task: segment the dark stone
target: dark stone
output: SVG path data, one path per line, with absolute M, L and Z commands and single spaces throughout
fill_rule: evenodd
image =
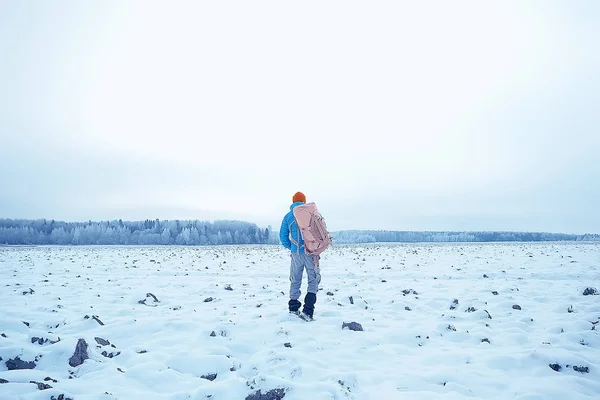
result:
M 141 350 L 136 352 L 139 354 L 143 354 L 147 353 L 147 350 Z
M 498 295 L 499 293 L 496 291 L 492 291 L 493 296 L 494 295 Z
M 202 375 L 201 378 L 206 379 L 210 381 L 214 381 L 217 377 L 217 374 L 215 373 L 210 373 L 212 374 Z
M 95 337 L 95 340 L 99 345 L 106 346 L 110 345 L 110 343 L 109 341 L 99 337 Z
M 232 289 L 231 284 L 230 286 L 229 284 L 225 286 L 225 290 L 232 291 L 233 291 L 233 287 Z
M 488 338 L 485 338 L 481 339 L 482 344 L 483 342 L 487 342 L 487 343 L 491 344 Z
M 105 324 L 100 320 L 98 316 L 94 315 L 91 318 L 97 322 L 102 326 Z M 85 314 L 84 319 L 90 319 L 90 316 Z
M 412 293 L 412 294 L 417 295 L 418 295 L 418 293 L 412 289 L 406 289 L 402 291 L 403 295 L 405 296 Z
M 10 382 L 4 379 L 0 378 L 0 384 L 5 384 Z
M 30 327 L 30 324 L 28 322 L 22 321 L 27 327 Z
M 406 306 L 405 309 L 407 311 L 412 311 L 410 307 Z
M 65 397 L 65 395 L 64 394 L 60 394 L 58 397 L 52 396 L 51 395 L 51 400 L 74 400 L 71 398 Z
M 44 383 L 33 381 L 28 382 L 30 383 L 37 384 L 38 390 L 45 390 L 50 389 L 53 387 L 49 385 Z
M 349 330 L 356 331 L 363 331 L 363 328 L 361 324 L 356 322 L 345 323 L 345 321 L 342 325 L 342 329 L 348 328 Z
M 216 337 L 217 335 L 215 331 L 212 331 L 210 335 L 212 337 Z
M 0 335 L 1 337 L 6 338 L 8 337 L 3 333 L 1 334 Z
M 483 278 L 488 278 L 490 277 L 486 274 L 483 274 Z
M 456 307 L 457 307 L 459 303 L 458 299 L 454 299 L 449 309 L 452 310 L 456 309 Z
M 349 296 L 349 300 L 351 304 L 354 304 L 354 301 L 352 296 Z
M 571 304 L 568 308 L 568 313 L 573 313 L 574 311 L 573 307 Z
M 46 377 L 44 380 L 44 381 L 48 382 L 46 381 L 51 381 L 55 383 L 59 382 L 58 381 L 50 377 Z
M 244 400 L 282 400 L 285 396 L 285 390 L 280 388 L 270 390 L 264 394 L 259 390 L 256 392 L 247 396 Z
M 84 363 L 85 360 L 89 358 L 87 352 L 88 346 L 87 342 L 83 339 L 79 339 L 74 353 L 69 360 L 69 365 L 72 367 L 76 367 Z
M 477 311 L 477 309 L 473 307 L 469 307 L 465 312 L 469 312 L 469 313 Z
M 448 330 L 455 331 L 456 331 L 456 328 L 451 324 L 449 324 L 446 329 Z
M 596 289 L 591 287 L 589 287 L 585 289 L 583 293 L 584 296 L 593 295 L 598 295 L 598 293 Z
M 573 370 L 577 372 L 584 373 L 589 373 L 589 367 L 585 366 L 573 366 Z
M 489 319 L 492 319 L 492 317 L 488 311 L 486 310 L 484 310 L 486 313 Z
M 211 297 L 209 297 L 205 299 L 204 302 L 212 302 L 214 299 Z
M 37 342 L 40 345 L 44 345 L 49 343 L 51 344 L 55 344 L 59 342 L 60 340 L 60 339 L 57 341 L 52 341 L 48 339 L 35 337 L 33 337 L 32 336 L 31 341 L 32 344 Z
M 30 369 L 34 369 L 36 366 L 35 362 L 31 361 L 31 362 L 21 360 L 19 356 L 17 356 L 17 357 L 13 359 L 9 359 L 5 364 L 9 371 L 10 370 L 17 370 Z
M 138 301 L 138 304 L 150 305 L 148 304 L 146 304 L 146 302 L 148 298 L 152 298 L 153 302 L 155 303 L 159 303 L 159 301 L 156 296 L 151 293 L 147 293 L 146 295 L 146 299 Z M 156 306 L 156 304 L 155 304 L 151 306 Z
M 326 293 L 328 296 L 332 296 L 335 294 L 329 291 Z
M 518 305 L 513 305 L 512 308 L 516 310 L 521 310 L 521 307 Z
M 287 342 L 289 343 L 285 343 L 284 346 L 288 348 L 292 348 L 292 347 L 291 343 Z
M 549 364 L 549 367 L 555 371 L 558 372 L 563 368 L 560 365 L 555 363 L 556 364 Z

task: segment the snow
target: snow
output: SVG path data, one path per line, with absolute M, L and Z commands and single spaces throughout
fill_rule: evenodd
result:
M 582 295 L 587 287 L 599 289 L 600 243 L 504 243 L 500 244 L 381 244 L 332 246 L 321 259 L 322 280 L 313 322 L 305 322 L 287 312 L 290 258 L 283 248 L 275 246 L 165 247 L 0 247 L 0 383 L 0 399 L 47 400 L 60 397 L 81 400 L 138 399 L 160 400 L 249 399 L 260 390 L 262 395 L 280 388 L 287 399 L 475 399 L 592 399 L 600 395 L 600 295 Z M 75 368 L 68 365 L 80 338 L 86 340 L 88 359 Z M 37 363 L 34 369 L 8 370 L 5 362 L 16 357 Z M 359 322 L 364 331 L 341 329 L 344 323 Z M 33 381 L 53 386 L 41 391 Z M 588 367 L 588 372 L 577 372 L 572 367 Z M 560 364 L 559 372 L 549 365 Z

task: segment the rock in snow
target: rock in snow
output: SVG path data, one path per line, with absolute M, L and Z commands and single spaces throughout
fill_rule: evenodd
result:
M 65 397 L 65 395 L 64 394 L 60 394 L 58 397 L 52 396 L 51 395 L 51 400 L 74 400 L 71 398 Z
M 34 381 L 30 381 L 29 383 L 36 384 L 39 390 L 45 390 L 50 389 L 53 387 L 49 385 L 44 383 Z
M 549 367 L 555 371 L 558 372 L 563 368 L 560 365 L 555 363 L 556 364 L 550 364 Z
M 214 381 L 217 377 L 217 374 L 215 373 L 209 373 L 211 374 L 202 375 L 201 378 L 206 379 L 210 381 Z
M 69 365 L 72 367 L 76 367 L 84 363 L 85 360 L 89 358 L 87 352 L 88 346 L 87 342 L 83 339 L 79 339 L 74 353 L 69 360 Z
M 361 324 L 356 322 L 345 323 L 345 321 L 342 325 L 342 329 L 348 328 L 349 330 L 356 331 L 363 331 L 363 328 Z
M 157 299 L 157 297 L 151 293 L 147 293 L 146 295 L 146 299 L 145 299 L 138 301 L 138 304 L 141 304 L 149 306 L 155 307 L 157 306 L 156 302 L 157 303 L 161 302 Z M 147 298 L 152 298 L 152 302 L 153 303 L 149 304 L 145 302 L 149 299 Z
M 594 288 L 593 287 L 589 287 L 585 289 L 583 293 L 584 296 L 593 295 L 598 295 L 598 291 Z
M 96 322 L 102 326 L 104 326 L 104 323 L 100 320 L 98 316 L 94 315 L 91 318 L 96 321 Z M 90 317 L 89 315 L 85 315 L 84 319 L 89 319 Z
M 19 356 L 17 356 L 17 357 L 13 359 L 9 359 L 5 364 L 9 371 L 10 370 L 11 370 L 34 369 L 36 366 L 35 362 L 31 361 L 31 362 L 21 360 Z
M 285 390 L 280 388 L 276 389 L 273 389 L 264 394 L 259 390 L 253 394 L 247 396 L 244 400 L 282 400 L 285 396 Z
M 110 343 L 109 341 L 99 337 L 95 337 L 94 339 L 99 345 L 106 346 L 110 345 Z
M 589 368 L 586 366 L 573 366 L 573 370 L 577 371 L 575 372 L 585 373 L 589 373 Z
M 452 303 L 449 308 L 451 310 L 455 310 L 459 303 L 459 300 L 458 299 L 454 299 Z

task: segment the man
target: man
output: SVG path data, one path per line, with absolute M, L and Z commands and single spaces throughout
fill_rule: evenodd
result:
M 280 230 L 280 241 L 285 248 L 291 251 L 290 284 L 290 291 L 289 295 L 290 299 L 288 303 L 290 312 L 298 315 L 302 318 L 308 320 L 313 320 L 314 309 L 318 288 L 321 278 L 318 265 L 315 265 L 315 261 L 312 255 L 306 254 L 304 245 L 304 241 L 293 213 L 293 209 L 297 206 L 306 203 L 306 196 L 301 192 L 297 192 L 292 199 L 292 204 L 289 211 L 283 219 Z M 301 314 L 299 310 L 302 304 L 299 300 L 301 293 L 301 286 L 304 268 L 306 269 L 308 280 L 308 288 L 307 293 L 304 299 L 304 306 Z

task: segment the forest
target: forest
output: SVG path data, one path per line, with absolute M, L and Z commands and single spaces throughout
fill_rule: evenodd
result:
M 31 220 L 0 219 L 0 244 L 19 245 L 202 245 L 259 244 L 278 243 L 278 237 L 272 235 L 270 227 L 266 228 L 259 228 L 256 224 L 240 221 L 216 221 L 212 222 L 195 220 L 166 220 L 124 221 L 120 220 L 101 222 L 65 222 L 45 219 Z

